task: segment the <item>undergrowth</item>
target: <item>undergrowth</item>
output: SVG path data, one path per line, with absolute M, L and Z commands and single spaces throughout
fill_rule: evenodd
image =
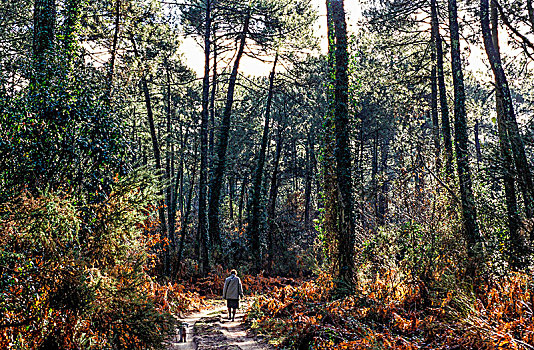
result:
M 534 326 L 532 311 L 534 293 L 531 276 L 518 273 L 488 280 L 475 292 L 460 286 L 453 290 L 436 293 L 432 296 L 429 304 L 425 305 L 422 289 L 417 286 L 405 284 L 397 286 L 397 293 L 377 295 L 373 290 L 383 289 L 384 278 L 377 278 L 371 283 L 360 287 L 356 295 L 338 300 L 331 300 L 333 281 L 329 276 L 323 275 L 315 281 L 305 283 L 299 287 L 285 286 L 265 295 L 258 297 L 248 312 L 247 321 L 254 329 L 267 335 L 275 345 L 282 349 L 493 349 L 501 348 L 512 349 L 524 349 L 534 347 Z
M 283 286 L 257 298 L 246 314 L 246 322 L 255 332 L 265 335 L 278 349 L 403 349 L 534 349 L 534 280 L 532 275 L 525 272 L 504 272 L 501 266 L 506 265 L 506 251 L 487 247 L 487 259 L 477 265 L 478 275 L 474 277 L 467 272 L 470 263 L 460 229 L 461 225 L 457 213 L 439 209 L 440 205 L 417 206 L 426 209 L 410 217 L 406 216 L 404 224 L 389 225 L 362 238 L 355 257 L 356 269 L 354 294 L 338 299 L 333 278 L 324 267 L 316 279 L 297 286 Z
M 157 263 L 157 251 L 162 245 L 148 210 L 156 192 L 149 184 L 154 182 L 145 175 L 115 181 L 113 191 L 102 202 L 90 204 L 68 193 L 46 193 L 36 197 L 26 193 L 0 207 L 0 349 L 143 349 L 162 348 L 166 338 L 173 328 L 174 320 L 173 315 L 202 306 L 202 297 L 177 285 L 159 285 L 150 273 Z

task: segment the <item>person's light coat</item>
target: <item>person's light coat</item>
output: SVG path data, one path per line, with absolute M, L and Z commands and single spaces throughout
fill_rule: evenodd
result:
M 240 278 L 233 274 L 232 275 L 227 278 L 226 278 L 223 289 L 223 298 L 228 300 L 229 299 L 238 299 L 243 296 L 243 291 L 242 284 Z

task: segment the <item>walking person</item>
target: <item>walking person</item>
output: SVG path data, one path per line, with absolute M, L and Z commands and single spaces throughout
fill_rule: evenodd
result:
M 230 276 L 226 278 L 223 289 L 223 298 L 227 300 L 228 315 L 228 319 L 234 321 L 235 319 L 236 310 L 239 308 L 239 299 L 243 297 L 243 290 L 241 281 L 237 274 L 236 270 L 233 269 Z

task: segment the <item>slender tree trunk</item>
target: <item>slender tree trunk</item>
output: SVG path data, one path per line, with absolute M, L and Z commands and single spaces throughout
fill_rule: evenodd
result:
M 375 130 L 374 135 L 372 142 L 371 173 L 371 203 L 374 213 L 376 219 L 378 219 L 378 204 L 377 200 L 378 194 L 378 178 L 377 180 L 378 172 L 378 138 L 379 140 L 378 125 Z M 378 229 L 374 226 L 374 230 Z
M 235 180 L 233 176 L 230 178 L 229 179 L 229 185 L 228 183 L 229 189 L 229 216 L 231 221 L 233 222 L 234 220 L 234 207 L 233 209 L 234 203 L 234 197 L 235 185 L 234 187 Z
M 382 147 L 381 156 L 381 172 L 384 179 L 381 190 L 378 195 L 378 216 L 377 214 L 378 224 L 381 226 L 385 225 L 388 206 L 389 182 L 388 169 L 389 147 L 389 139 L 385 139 Z
M 465 105 L 465 93 L 463 72 L 461 64 L 460 41 L 456 0 L 449 0 L 449 13 L 451 40 L 451 56 L 454 91 L 455 131 L 455 144 L 457 167 L 460 189 L 463 219 L 465 234 L 469 246 L 468 249 L 469 255 L 473 258 L 479 258 L 481 253 L 481 247 L 477 246 L 482 243 L 477 221 L 477 212 L 476 210 L 469 164 L 467 121 Z
M 171 138 L 172 128 L 172 110 L 171 87 L 171 82 L 168 64 L 168 60 L 165 58 L 166 77 L 167 81 L 165 94 L 166 100 L 166 127 L 167 131 L 166 140 L 166 170 L 168 185 L 166 189 L 166 201 L 168 226 L 169 233 L 171 240 L 171 253 L 176 253 L 175 228 L 176 211 L 172 204 L 173 202 L 173 187 L 172 185 L 173 175 L 171 170 L 172 166 Z
M 212 40 L 213 48 L 213 73 L 211 94 L 210 103 L 210 117 L 209 140 L 209 149 L 210 167 L 211 170 L 213 166 L 213 160 L 215 151 L 214 148 L 214 140 L 215 122 L 216 108 L 215 103 L 217 94 L 218 78 L 217 63 L 218 57 L 217 52 L 217 48 L 215 40 L 215 26 L 214 24 L 213 35 L 213 42 Z
M 292 181 L 293 187 L 292 191 L 295 195 L 299 190 L 299 175 L 298 156 L 296 144 L 296 140 L 294 137 L 291 141 L 292 166 Z
M 178 194 L 176 199 L 177 201 L 177 206 L 181 216 L 183 216 L 184 212 L 184 156 L 186 141 L 188 133 L 188 127 L 186 131 L 186 136 L 184 136 L 182 125 L 180 125 L 180 152 L 182 155 L 180 158 L 179 167 L 180 181 L 180 185 Z
M 158 176 L 161 176 L 163 172 L 160 149 L 154 121 L 152 104 L 145 71 L 143 72 L 141 78 L 141 92 L 144 94 L 145 106 L 147 110 L 147 115 L 152 144 L 152 148 L 156 165 L 156 169 Z M 170 237 L 165 215 L 164 202 L 162 199 L 158 204 L 158 212 L 160 223 L 160 234 L 163 241 L 168 237 L 171 241 L 172 245 L 174 237 Z M 166 274 L 170 274 L 169 268 L 170 268 L 169 250 L 164 247 L 164 266 Z M 139 54 L 135 40 L 131 38 L 135 56 L 139 58 Z M 158 194 L 159 196 L 163 197 L 163 192 L 160 190 Z
M 305 209 L 304 218 L 305 228 L 307 231 L 310 227 L 311 217 L 311 203 L 312 181 L 312 159 L 313 137 L 313 133 L 311 129 L 308 133 L 306 152 L 306 163 L 305 186 Z
M 312 146 L 310 150 L 312 176 L 314 180 L 316 189 L 314 193 L 317 195 L 323 192 L 323 190 L 321 181 L 323 181 L 319 175 L 318 166 L 318 162 L 315 149 L 317 144 L 316 135 L 315 125 L 312 130 L 313 132 L 313 137 Z M 322 209 L 322 201 L 316 201 L 316 205 Z
M 475 144 L 476 155 L 477 165 L 477 170 L 480 170 L 480 165 L 482 162 L 482 155 L 480 139 L 480 124 L 478 118 L 477 118 L 475 122 L 474 130 Z
M 436 20 L 437 11 L 436 10 L 436 0 L 432 0 L 431 42 L 432 42 L 431 59 L 432 63 L 431 76 L 431 118 L 433 125 L 433 138 L 436 160 L 435 165 L 436 173 L 440 173 L 441 165 L 440 130 L 439 126 L 438 103 L 438 88 L 437 63 L 437 37 L 439 34 L 439 24 Z
M 274 232 L 275 228 L 274 224 L 275 220 L 275 216 L 276 204 L 278 192 L 278 181 L 279 167 L 282 150 L 283 138 L 283 129 L 279 126 L 278 131 L 276 148 L 273 163 L 273 171 L 271 177 L 270 190 L 268 204 L 267 220 L 268 224 L 267 238 L 268 250 L 268 266 L 271 271 L 273 266 L 274 260 Z
M 117 56 L 119 35 L 120 31 L 121 9 L 121 0 L 116 0 L 115 4 L 114 23 L 114 31 L 111 50 L 110 53 L 110 61 L 107 75 L 106 77 L 107 89 L 105 97 L 108 102 L 112 99 L 111 98 L 113 87 L 113 82 L 115 74 L 116 56 Z
M 503 117 L 510 142 L 512 153 L 516 168 L 520 187 L 525 205 L 525 211 L 528 218 L 532 217 L 534 213 L 534 186 L 531 172 L 526 155 L 525 148 L 517 122 L 513 105 L 512 97 L 499 52 L 495 46 L 490 29 L 489 4 L 489 0 L 480 0 L 480 12 L 483 38 L 486 52 L 490 62 L 491 67 L 495 77 L 496 87 L 502 96 Z
M 216 161 L 214 167 L 213 180 L 211 184 L 210 198 L 208 218 L 209 218 L 209 236 L 215 246 L 219 246 L 221 241 L 220 234 L 219 211 L 221 192 L 224 179 L 224 175 L 226 163 L 226 156 L 228 144 L 231 120 L 231 116 L 234 99 L 234 92 L 240 63 L 245 47 L 246 39 L 248 34 L 250 19 L 250 14 L 246 14 L 242 32 L 240 36 L 240 41 L 238 50 L 230 77 L 228 87 L 226 102 L 220 127 L 220 134 L 218 140 L 216 149 L 217 153 Z
M 265 120 L 257 164 L 253 179 L 253 192 L 251 197 L 248 224 L 247 228 L 252 257 L 255 264 L 255 271 L 259 272 L 262 260 L 261 247 L 261 204 L 263 172 L 265 161 L 266 153 L 269 137 L 270 118 L 272 102 L 274 91 L 274 84 L 276 67 L 278 60 L 278 52 L 274 61 L 273 68 L 270 74 L 269 81 L 269 87 L 265 113 Z
M 534 7 L 532 1 L 533 0 L 527 0 L 527 9 L 529 17 L 529 22 L 530 20 L 532 30 L 534 30 Z
M 193 164 L 193 169 L 191 170 L 189 191 L 188 193 L 186 206 L 185 213 L 182 217 L 181 228 L 181 233 L 178 251 L 177 260 L 178 265 L 181 262 L 182 258 L 185 239 L 188 229 L 190 218 L 192 202 L 193 193 L 195 182 L 196 173 L 197 157 L 197 152 L 195 152 Z
M 242 180 L 241 185 L 240 195 L 239 199 L 238 214 L 239 230 L 241 231 L 243 227 L 243 211 L 244 203 L 246 188 L 248 180 L 245 176 Z
M 210 53 L 211 45 L 210 41 L 211 27 L 211 0 L 205 0 L 206 11 L 205 16 L 204 50 L 205 58 L 204 76 L 203 80 L 202 99 L 201 125 L 200 130 L 200 167 L 199 190 L 198 223 L 198 236 L 201 241 L 202 253 L 202 271 L 205 276 L 209 271 L 210 260 L 209 251 L 210 239 L 208 235 L 207 219 L 206 215 L 207 199 L 208 163 L 208 132 L 209 110 L 209 86 L 210 64 Z
M 510 239 L 509 258 L 511 265 L 517 268 L 520 267 L 524 252 L 519 234 L 520 220 L 516 197 L 515 182 L 515 170 L 511 151 L 511 147 L 506 126 L 503 105 L 503 94 L 502 89 L 496 88 L 496 104 L 498 131 L 502 160 L 503 180 L 505 191 L 505 197 L 507 212 L 508 224 Z M 497 7 L 492 2 L 491 11 L 491 25 L 492 39 L 496 54 L 500 56 L 498 29 L 499 24 Z
M 445 161 L 445 168 L 447 176 L 451 176 L 453 172 L 452 163 L 453 156 L 452 145 L 452 138 L 447 98 L 447 94 L 445 82 L 444 65 L 444 58 L 443 45 L 439 29 L 439 17 L 438 13 L 437 0 L 431 0 L 432 20 L 432 26 L 436 49 L 436 64 L 441 110 L 443 139 L 444 143 Z
M 338 261 L 337 284 L 336 288 L 339 295 L 344 295 L 353 291 L 354 285 L 353 279 L 355 234 L 354 228 L 351 164 L 350 139 L 348 103 L 348 44 L 344 5 L 344 0 L 331 0 L 332 16 L 334 24 L 336 42 L 335 49 L 335 80 L 334 84 L 335 100 L 335 124 L 336 146 L 335 153 L 337 165 L 336 169 L 337 181 L 337 187 L 339 191 L 339 204 L 340 213 L 338 222 L 339 242 L 338 250 L 339 254 Z

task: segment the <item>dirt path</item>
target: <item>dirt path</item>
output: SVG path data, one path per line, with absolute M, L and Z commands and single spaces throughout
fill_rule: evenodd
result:
M 251 301 L 248 300 L 242 303 L 241 308 L 236 315 L 234 322 L 227 319 L 227 310 L 224 301 L 213 301 L 213 306 L 200 312 L 195 313 L 179 320 L 188 324 L 187 330 L 187 343 L 179 343 L 178 329 L 175 338 L 170 341 L 167 350 L 269 350 L 274 348 L 264 343 L 261 343 L 252 336 L 247 334 L 247 330 L 242 322 L 244 314 Z

